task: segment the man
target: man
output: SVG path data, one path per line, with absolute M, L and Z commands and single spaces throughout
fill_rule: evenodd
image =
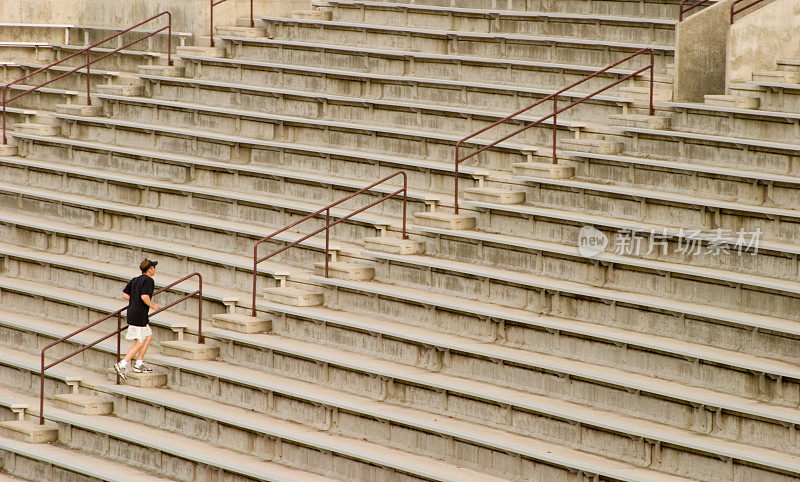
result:
M 130 280 L 123 290 L 123 299 L 128 300 L 127 317 L 128 328 L 125 338 L 129 340 L 136 340 L 126 354 L 124 359 L 115 364 L 114 368 L 123 380 L 127 379 L 126 371 L 128 364 L 136 354 L 137 358 L 133 365 L 133 371 L 137 373 L 152 372 L 152 368 L 144 365 L 143 359 L 152 339 L 152 331 L 149 325 L 149 309 L 156 311 L 160 308 L 151 300 L 154 290 L 154 283 L 153 278 L 158 262 L 144 259 L 140 265 L 141 275 Z

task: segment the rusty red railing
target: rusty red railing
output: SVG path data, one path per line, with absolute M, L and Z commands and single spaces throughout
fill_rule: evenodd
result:
M 712 0 L 696 0 L 692 1 L 690 5 L 686 6 L 687 3 L 690 3 L 690 0 L 681 0 L 680 6 L 679 21 L 682 21 L 684 18 L 684 14 L 700 6 L 710 2 Z
M 538 101 L 459 140 L 455 145 L 454 211 L 457 215 L 459 211 L 458 195 L 459 191 L 459 164 L 530 128 L 535 126 L 552 117 L 553 121 L 552 126 L 552 155 L 553 163 L 557 165 L 557 115 L 627 80 L 640 74 L 650 69 L 649 115 L 654 115 L 653 93 L 654 79 L 654 60 L 655 54 L 653 48 L 644 48 L 587 76 L 576 82 L 558 91 L 543 98 Z M 525 125 L 521 128 L 463 157 L 459 157 L 459 150 L 462 143 L 519 115 L 541 104 L 549 99 L 553 99 L 553 112 L 531 123 Z M 614 82 L 579 99 L 562 108 L 558 109 L 558 95 L 627 61 L 644 53 L 650 53 L 650 64 L 624 76 Z
M 6 105 L 17 99 L 66 76 L 86 67 L 86 83 L 87 105 L 91 105 L 90 86 L 90 65 L 100 61 L 124 49 L 166 30 L 168 31 L 168 45 L 167 49 L 168 65 L 174 65 L 171 57 L 172 35 L 172 20 L 170 11 L 164 11 L 103 40 L 81 50 L 64 58 L 39 69 L 21 78 L 17 79 L 2 86 L 2 126 L 3 144 L 7 144 L 6 125 Z M 16 84 L 50 68 L 84 53 L 86 54 L 87 62 L 82 65 L 45 82 L 35 86 L 12 98 L 7 100 L 7 89 Z M 91 60 L 91 49 L 99 46 L 134 29 L 166 15 L 168 19 L 168 25 L 150 33 L 142 38 L 129 43 L 95 59 Z
M 736 5 L 746 0 L 736 0 L 731 3 L 730 10 L 731 10 L 730 17 L 730 24 L 733 24 L 735 15 L 744 11 L 760 3 L 765 0 L 753 0 L 748 4 L 738 9 Z M 697 0 L 686 8 L 685 4 L 690 2 L 690 0 L 681 0 L 680 9 L 679 21 L 682 21 L 684 17 L 684 13 L 686 13 L 693 9 L 711 1 L 712 0 Z
M 120 334 L 127 326 L 122 327 L 122 311 L 128 310 L 126 306 L 51 343 L 44 347 L 41 351 L 40 392 L 40 407 L 39 423 L 44 425 L 44 391 L 45 371 L 62 362 L 116 335 L 117 339 L 116 356 L 119 361 L 121 340 Z M 117 330 L 45 366 L 45 352 L 50 348 L 64 341 L 115 316 L 117 317 Z M 200 273 L 194 272 L 154 292 L 153 297 L 166 290 L 194 276 L 198 276 L 198 289 L 159 309 L 149 315 L 153 316 L 174 306 L 196 295 L 199 297 L 198 308 L 198 343 L 205 343 L 202 334 L 202 306 L 203 302 L 202 287 L 202 277 Z M 119 375 L 117 375 L 117 384 L 119 384 Z
M 213 1 L 215 0 L 210 0 L 210 46 L 213 47 L 215 46 L 214 37 L 214 7 L 218 5 L 227 1 L 228 0 L 221 0 Z M 250 0 L 250 27 L 254 29 L 255 23 L 254 25 L 253 4 L 253 0 Z
M 760 3 L 765 0 L 754 0 L 746 5 L 740 8 L 736 8 L 736 5 L 746 0 L 735 0 L 731 5 L 730 23 L 733 24 L 735 15 L 744 11 Z
M 328 277 L 329 251 L 329 229 L 335 225 L 378 204 L 403 192 L 402 238 L 408 239 L 406 228 L 407 198 L 407 175 L 405 171 L 397 171 L 341 199 L 305 216 L 297 221 L 274 232 L 256 242 L 253 249 L 253 283 L 252 306 L 252 317 L 256 315 L 257 268 L 258 264 L 292 247 L 325 230 L 325 277 Z M 379 199 L 332 222 L 330 220 L 330 209 L 397 176 L 403 176 L 403 187 Z M 326 222 L 324 226 L 305 236 L 265 256 L 258 258 L 258 246 L 264 242 L 285 231 L 294 227 L 307 220 L 318 215 L 325 212 Z

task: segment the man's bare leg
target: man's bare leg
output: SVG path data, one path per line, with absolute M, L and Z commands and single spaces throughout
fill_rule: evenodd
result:
M 125 364 L 126 364 L 131 361 L 131 360 L 136 353 L 140 350 L 143 345 L 137 338 L 133 345 L 127 352 L 124 359 Z M 146 342 L 149 344 L 149 341 Z
M 151 342 L 153 337 L 154 336 L 150 335 L 145 338 L 145 339 L 144 343 L 142 343 L 138 350 L 137 359 L 137 360 L 142 361 Z

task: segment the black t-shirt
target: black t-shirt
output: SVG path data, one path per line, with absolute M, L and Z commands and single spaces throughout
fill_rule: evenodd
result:
M 152 298 L 154 290 L 154 283 L 153 279 L 144 273 L 128 282 L 128 283 L 122 291 L 130 296 L 130 300 L 127 310 L 127 321 L 129 325 L 138 326 L 146 326 L 149 322 L 148 314 L 149 308 L 140 297 L 143 295 L 148 295 Z

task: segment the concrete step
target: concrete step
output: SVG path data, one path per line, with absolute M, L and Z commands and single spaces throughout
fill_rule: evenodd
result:
M 465 200 L 470 200 L 491 202 L 501 204 L 520 204 L 525 202 L 525 191 L 515 191 L 486 187 L 475 187 L 473 188 L 466 188 L 462 190 L 463 194 Z
M 61 125 L 56 125 L 28 122 L 30 123 L 15 124 L 14 129 L 22 133 L 44 136 L 57 136 L 62 134 Z
M 255 38 L 266 37 L 266 33 L 264 28 L 244 26 L 215 26 L 216 34 L 222 36 L 233 36 L 247 38 Z
M 624 101 L 640 104 L 648 103 L 650 99 L 650 92 L 649 87 L 631 86 L 624 86 L 619 88 L 620 96 Z M 672 101 L 673 93 L 671 89 L 656 88 L 653 92 L 653 102 L 667 102 Z
M 153 65 L 142 65 L 137 68 L 138 73 L 145 75 L 175 77 L 183 77 L 185 73 L 185 67 L 181 66 Z
M 129 96 L 133 97 L 136 96 L 141 96 L 143 93 L 143 87 L 134 85 L 114 84 L 107 84 L 105 85 L 99 85 L 96 89 L 99 93 L 108 95 Z
M 56 112 L 63 114 L 92 117 L 102 115 L 103 109 L 102 104 L 96 100 L 94 105 L 70 104 L 61 104 L 56 106 Z
M 213 315 L 213 326 L 217 328 L 244 333 L 261 333 L 270 331 L 271 327 L 271 318 L 260 316 L 251 316 L 238 313 L 221 314 Z
M 554 164 L 551 162 L 530 162 L 526 163 L 516 163 L 512 165 L 514 174 L 518 176 L 532 176 L 553 179 L 568 179 L 574 177 L 575 173 L 575 168 L 570 166 L 566 166 L 562 164 Z M 492 202 L 494 201 L 476 199 L 469 200 Z
M 475 227 L 476 219 L 475 215 L 463 214 L 456 214 L 440 212 L 419 212 L 414 214 L 414 224 L 422 226 L 435 227 L 447 229 L 471 229 Z
M 197 343 L 184 340 L 171 340 L 161 342 L 161 348 L 162 354 L 191 360 L 208 360 L 217 358 L 219 355 L 219 347 L 204 343 Z
M 273 288 L 268 288 L 264 290 L 264 298 L 268 301 L 295 306 L 320 306 L 323 302 L 323 293 L 320 291 L 312 291 L 291 287 L 277 287 Z
M 74 394 L 58 394 L 54 395 L 54 405 L 58 408 L 80 414 L 85 415 L 107 415 L 112 413 L 113 409 L 113 402 L 103 398 L 80 393 Z
M 365 239 L 365 248 L 369 250 L 397 254 L 421 254 L 425 252 L 425 242 L 385 236 L 371 237 Z
M 370 266 L 361 265 L 352 263 L 342 262 L 327 262 L 319 262 L 314 264 L 314 270 L 316 275 L 323 276 L 327 276 L 339 279 L 366 281 L 373 279 L 375 274 L 374 269 Z
M 761 71 L 752 73 L 752 80 L 755 81 L 771 82 L 790 83 L 788 84 L 800 83 L 800 71 L 788 70 L 775 70 L 773 71 Z
M 562 149 L 569 149 L 577 151 L 587 152 L 601 154 L 621 154 L 625 148 L 625 144 L 621 141 L 616 140 L 596 139 L 563 139 L 559 141 L 559 147 Z
M 760 99 L 756 97 L 744 95 L 705 95 L 704 100 L 706 104 L 714 106 L 747 109 L 758 109 L 760 105 Z
M 221 47 L 199 46 L 182 46 L 176 48 L 176 51 L 179 56 L 188 55 L 188 56 L 197 55 L 212 58 L 223 58 L 226 56 L 226 52 L 225 48 Z
M 671 117 L 655 115 L 655 116 L 636 114 L 613 114 L 609 116 L 611 125 L 618 125 L 630 127 L 637 127 L 657 129 L 669 129 L 670 127 Z

